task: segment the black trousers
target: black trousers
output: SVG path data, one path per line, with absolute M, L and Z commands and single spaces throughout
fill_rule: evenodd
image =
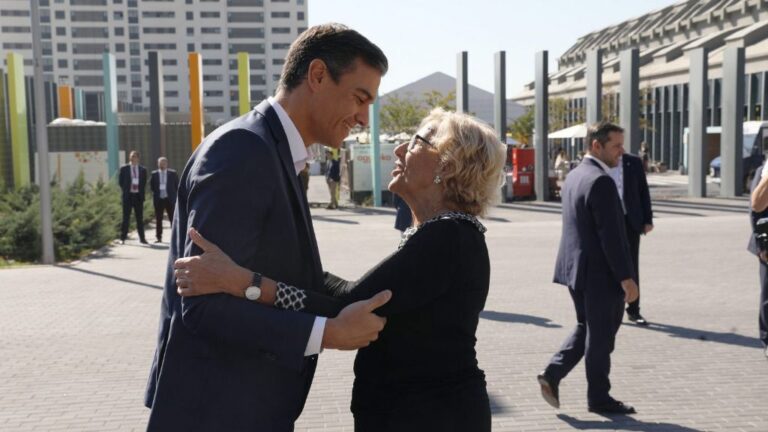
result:
M 759 315 L 759 336 L 765 347 L 768 347 L 768 264 L 762 261 L 759 262 L 760 268 L 760 283 L 761 287 Z
M 144 201 L 142 196 L 138 193 L 129 193 L 123 196 L 123 201 L 122 205 L 123 209 L 123 216 L 121 228 L 121 240 L 126 240 L 130 221 L 131 210 L 135 213 L 138 233 L 140 240 L 145 240 L 143 217 L 143 205 Z
M 400 394 L 398 400 L 390 402 L 393 406 L 392 411 L 364 412 L 354 412 L 354 432 L 422 432 L 429 431 L 452 432 L 491 432 L 491 410 L 485 381 L 476 379 L 445 388 L 426 391 L 417 396 L 409 393 Z
M 168 220 L 171 222 L 173 221 L 174 211 L 174 203 L 171 202 L 169 198 L 155 198 L 153 202 L 155 214 L 156 228 L 156 238 L 158 241 L 162 241 L 163 223 L 163 216 L 165 212 L 168 216 Z
M 578 363 L 584 356 L 588 386 L 588 404 L 592 406 L 607 403 L 610 399 L 609 392 L 611 387 L 609 377 L 611 364 L 610 355 L 614 349 L 615 338 L 623 317 L 624 294 L 617 283 L 615 289 L 603 287 L 588 287 L 584 290 L 569 289 L 577 316 L 577 325 L 558 351 L 552 358 L 545 371 L 547 375 L 559 383 Z
M 640 294 L 639 289 L 640 285 L 639 270 L 639 257 L 640 233 L 632 229 L 628 221 L 625 224 L 630 253 L 635 274 L 635 280 L 638 286 L 638 298 L 634 301 L 628 304 L 626 311 L 631 314 L 640 314 Z

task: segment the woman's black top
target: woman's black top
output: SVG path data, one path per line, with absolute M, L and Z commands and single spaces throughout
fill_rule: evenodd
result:
M 483 415 L 489 414 L 483 372 L 478 368 L 475 349 L 477 324 L 488 294 L 490 271 L 489 258 L 484 236 L 485 228 L 473 217 L 461 214 L 450 214 L 439 217 L 405 233 L 406 238 L 398 250 L 386 258 L 356 282 L 350 282 L 326 273 L 326 287 L 333 298 L 306 291 L 305 311 L 331 317 L 336 315 L 347 304 L 368 298 L 385 289 L 392 289 L 392 299 L 375 313 L 389 318 L 377 341 L 358 351 L 354 368 L 356 377 L 353 391 L 352 410 L 355 415 L 393 413 L 438 395 L 453 391 L 466 393 L 468 388 L 477 389 L 477 396 L 466 395 L 479 404 Z M 465 410 L 469 407 L 445 406 L 445 410 Z M 471 413 L 456 411 L 455 415 L 466 415 Z

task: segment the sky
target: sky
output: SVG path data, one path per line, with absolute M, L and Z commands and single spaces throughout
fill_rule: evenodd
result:
M 408 0 L 307 0 L 309 25 L 331 22 L 343 23 L 362 33 L 383 50 L 388 58 L 390 67 L 380 86 L 380 93 L 384 94 L 438 71 L 456 77 L 456 53 L 467 50 L 469 63 L 468 78 L 471 84 L 492 92 L 494 87 L 494 52 L 506 51 L 507 85 L 507 97 L 511 97 L 521 92 L 524 85 L 534 80 L 534 60 L 536 51 L 548 50 L 550 60 L 550 71 L 556 70 L 556 59 L 575 43 L 583 35 L 679 2 L 679 0 Z

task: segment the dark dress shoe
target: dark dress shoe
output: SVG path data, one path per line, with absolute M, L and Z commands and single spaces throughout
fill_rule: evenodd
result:
M 121 245 L 124 245 L 125 244 L 125 240 L 123 239 L 121 239 L 120 242 Z
M 559 383 L 554 381 L 553 379 L 548 376 L 543 372 L 537 375 L 537 380 L 540 384 L 542 396 L 546 402 L 550 405 L 555 408 L 560 408 L 559 395 L 559 388 L 558 390 Z
M 606 414 L 635 414 L 636 410 L 632 406 L 628 405 L 616 400 L 611 400 L 611 401 L 601 405 L 589 406 L 588 410 L 593 413 Z
M 156 238 L 155 243 L 160 243 L 163 241 L 161 239 L 157 239 Z
M 142 244 L 148 244 L 148 243 L 145 239 L 141 239 L 140 242 Z
M 648 323 L 640 313 L 629 313 L 628 311 L 628 319 L 632 322 L 636 323 L 637 325 L 646 326 L 648 325 Z

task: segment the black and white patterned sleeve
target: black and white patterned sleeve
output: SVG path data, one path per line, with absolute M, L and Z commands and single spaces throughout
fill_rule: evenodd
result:
M 281 309 L 297 311 L 302 311 L 305 307 L 305 300 L 307 297 L 306 291 L 281 282 L 277 282 L 276 298 L 275 301 L 274 306 Z

